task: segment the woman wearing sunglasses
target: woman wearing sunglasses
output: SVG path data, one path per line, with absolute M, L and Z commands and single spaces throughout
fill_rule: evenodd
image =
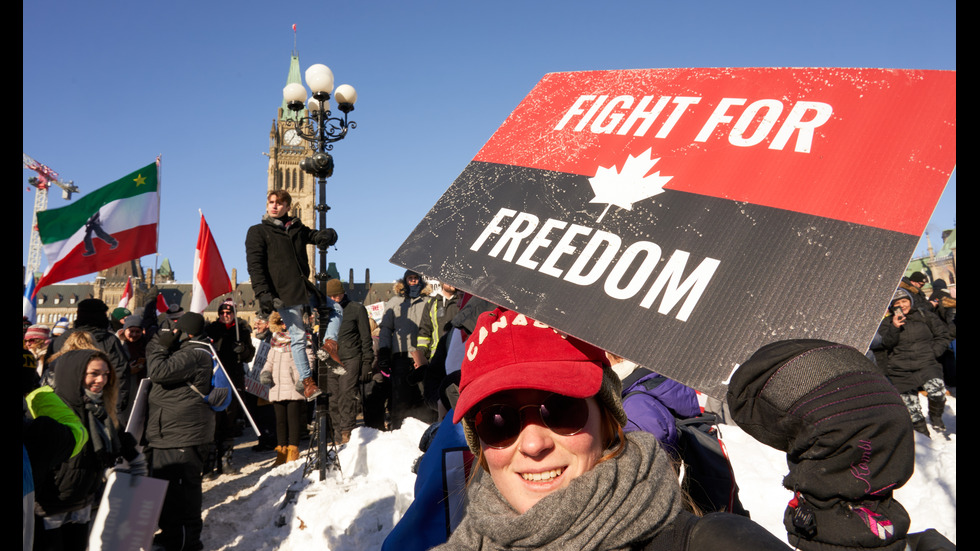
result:
M 481 315 L 474 332 L 467 342 L 454 421 L 462 421 L 467 440 L 481 468 L 468 485 L 466 515 L 447 543 L 436 549 L 716 549 L 790 549 L 786 544 L 746 517 L 720 512 L 698 517 L 685 509 L 685 500 L 666 453 L 658 445 L 655 436 L 642 432 L 623 433 L 626 418 L 620 398 L 621 384 L 601 350 L 515 312 L 500 308 Z

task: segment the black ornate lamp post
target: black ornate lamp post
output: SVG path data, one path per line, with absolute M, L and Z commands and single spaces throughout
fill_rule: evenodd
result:
M 345 138 L 349 129 L 356 128 L 356 123 L 347 119 L 353 109 L 358 95 L 352 86 L 344 84 L 334 89 L 334 77 L 332 71 L 324 64 L 314 64 L 304 73 L 312 94 L 307 103 L 307 89 L 300 83 L 290 83 L 283 90 L 284 99 L 289 109 L 297 113 L 306 107 L 308 115 L 285 121 L 287 141 L 294 140 L 294 145 L 300 143 L 299 139 L 308 141 L 313 154 L 300 162 L 300 168 L 318 179 L 319 203 L 314 207 L 318 214 L 318 229 L 322 231 L 334 231 L 326 226 L 326 213 L 330 208 L 326 203 L 326 179 L 332 175 L 334 163 L 329 151 L 333 149 L 333 143 Z M 332 438 L 329 427 L 328 398 L 325 388 L 321 385 L 324 392 L 317 400 L 317 461 L 307 463 L 307 468 L 318 467 L 320 471 L 320 480 L 324 480 Z M 321 295 L 326 296 L 327 266 L 327 249 L 319 249 L 319 270 L 315 275 Z M 333 117 L 328 103 L 332 94 L 343 117 Z M 327 314 L 320 307 L 320 343 L 326 327 Z

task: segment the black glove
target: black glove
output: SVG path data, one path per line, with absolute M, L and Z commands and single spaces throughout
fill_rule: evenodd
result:
M 276 297 L 275 297 L 272 302 L 275 310 L 279 310 L 284 308 L 286 306 L 280 298 Z
M 237 342 L 234 346 L 233 348 L 233 352 L 238 355 L 241 355 L 245 350 L 245 346 L 241 342 Z
M 378 370 L 387 375 L 390 375 L 391 369 L 391 357 L 390 348 L 380 348 L 378 354 Z
M 181 333 L 179 329 L 174 328 L 173 330 L 169 331 L 164 330 L 159 332 L 159 344 L 168 350 L 173 348 L 179 341 Z
M 274 299 L 270 293 L 264 292 L 257 297 L 259 301 L 261 312 L 267 316 L 271 314 L 275 309 L 274 304 Z
M 331 228 L 326 228 L 326 229 L 319 231 L 314 238 L 314 241 L 318 248 L 325 249 L 335 244 L 338 238 L 338 236 L 335 230 Z
M 360 383 L 369 383 L 372 379 L 372 362 L 362 362 L 360 372 Z

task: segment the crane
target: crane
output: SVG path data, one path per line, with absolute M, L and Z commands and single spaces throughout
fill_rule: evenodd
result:
M 35 171 L 37 176 L 29 178 L 28 182 L 37 189 L 34 205 L 28 259 L 26 269 L 28 273 L 35 273 L 40 266 L 41 246 L 40 238 L 37 227 L 37 212 L 46 210 L 48 201 L 47 193 L 52 183 L 62 188 L 62 198 L 70 201 L 72 193 L 78 192 L 79 188 L 70 181 L 65 182 L 60 180 L 58 173 L 24 153 L 23 158 L 24 168 Z

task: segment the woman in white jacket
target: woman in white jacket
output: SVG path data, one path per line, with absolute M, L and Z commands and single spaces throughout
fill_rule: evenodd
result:
M 260 375 L 260 381 L 269 388 L 269 400 L 273 405 L 276 419 L 277 457 L 273 465 L 274 467 L 299 458 L 299 443 L 302 430 L 306 427 L 306 420 L 307 401 L 302 392 L 302 382 L 290 350 L 290 338 L 285 325 L 277 312 L 273 312 L 269 317 L 269 328 L 272 333 L 269 353 Z M 306 351 L 311 365 L 315 365 L 310 333 L 306 333 L 307 343 Z

